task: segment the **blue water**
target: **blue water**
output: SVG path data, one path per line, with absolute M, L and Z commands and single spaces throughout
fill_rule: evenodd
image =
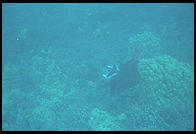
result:
M 2 3 L 2 127 L 4 131 L 103 131 L 107 130 L 150 131 L 194 131 L 194 14 L 194 5 L 191 3 L 151 4 L 129 3 L 71 3 L 63 4 L 47 3 L 32 4 Z M 104 67 L 108 65 L 122 64 L 125 65 L 128 61 L 133 59 L 138 61 L 134 65 L 123 70 L 123 74 L 115 76 L 117 81 L 107 81 L 102 77 L 104 73 Z M 112 87 L 116 89 L 114 97 L 110 94 Z M 135 80 L 140 82 L 132 84 Z M 140 77 L 136 76 L 138 71 Z M 95 109 L 99 109 L 97 113 Z

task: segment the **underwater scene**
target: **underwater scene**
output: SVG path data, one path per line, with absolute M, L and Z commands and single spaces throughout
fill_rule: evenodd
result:
M 57 3 L 2 3 L 2 127 L 3 131 L 194 131 L 194 5 L 191 3 L 142 3 Z

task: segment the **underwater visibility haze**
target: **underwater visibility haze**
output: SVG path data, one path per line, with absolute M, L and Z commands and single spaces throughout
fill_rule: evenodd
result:
M 3 131 L 194 131 L 194 5 L 191 3 L 167 3 L 154 4 L 134 3 L 61 3 L 57 4 L 53 3 L 32 3 L 26 4 L 8 3 L 2 3 L 2 125 Z

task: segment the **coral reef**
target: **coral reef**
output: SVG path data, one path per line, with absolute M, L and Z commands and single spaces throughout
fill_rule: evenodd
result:
M 161 42 L 161 40 L 151 32 L 147 31 L 145 31 L 143 32 L 130 37 L 129 39 L 130 47 L 129 45 L 130 50 L 134 51 L 131 53 L 136 53 L 134 54 L 138 57 L 135 58 L 144 58 L 153 56 L 157 54 L 160 54 L 161 50 L 160 40 Z
M 173 6 L 167 4 L 161 7 L 157 6 L 154 8 L 142 6 L 135 4 L 126 6 L 126 4 L 117 5 L 112 3 L 108 6 L 103 4 L 66 4 L 62 6 L 55 4 L 51 9 L 50 5 L 26 4 L 22 6 L 18 4 L 7 4 L 3 3 L 2 44 L 2 129 L 5 131 L 115 131 L 123 130 L 132 131 L 152 131 L 159 130 L 163 131 L 174 130 L 194 130 L 194 63 L 193 65 L 194 53 L 194 23 L 193 4 L 177 4 Z M 108 64 L 122 64 L 124 68 L 120 75 L 121 77 L 112 83 L 113 87 L 119 92 L 112 99 L 110 94 L 107 81 L 102 80 L 103 67 Z M 137 64 L 125 64 L 132 60 L 137 61 Z M 126 80 L 129 76 L 133 81 Z M 134 82 L 138 77 L 140 82 Z M 134 11 L 134 15 L 129 13 Z
M 160 106 L 164 103 L 167 103 L 164 101 L 184 101 L 184 103 L 188 103 L 192 98 L 194 78 L 193 73 L 193 69 L 187 64 L 178 61 L 169 56 L 165 55 L 157 57 L 150 59 L 144 59 L 140 60 L 138 65 L 138 69 L 143 80 L 150 85 L 154 84 L 153 85 L 151 89 L 153 90 L 155 91 L 151 93 L 156 95 L 153 97 L 157 97 L 164 96 L 164 98 L 166 99 L 157 101 L 157 102 Z M 150 89 L 146 89 L 146 90 L 150 90 Z
M 95 108 L 94 108 L 90 114 L 89 125 L 94 129 L 92 130 L 101 131 L 111 131 L 120 130 L 120 128 L 115 121 L 115 118 L 111 116 L 108 112 L 100 110 L 101 109 Z
M 185 130 L 191 126 L 188 125 L 192 123 L 193 120 L 190 120 L 190 117 L 193 116 L 194 84 L 194 80 L 193 69 L 190 65 L 181 62 L 167 55 L 162 55 L 164 56 L 159 56 L 154 58 L 148 59 L 141 59 L 138 65 L 138 69 L 142 78 L 145 81 L 138 88 L 143 94 L 147 94 L 146 98 L 141 99 L 140 96 L 137 100 L 137 102 L 143 105 L 151 104 L 157 111 L 164 120 L 166 122 L 175 129 L 181 130 Z M 177 120 L 172 120 L 175 118 Z M 174 127 L 179 126 L 176 128 Z M 189 111 L 186 110 L 189 109 Z

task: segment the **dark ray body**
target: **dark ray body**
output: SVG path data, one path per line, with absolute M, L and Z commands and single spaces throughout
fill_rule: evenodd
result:
M 138 61 L 136 60 L 130 60 L 125 63 L 120 65 L 120 70 L 117 76 L 114 77 L 114 78 L 110 80 L 109 84 L 111 93 L 111 97 L 117 96 L 117 98 L 120 94 L 121 93 L 126 90 L 134 86 L 139 83 L 140 79 L 140 78 L 137 68 Z

